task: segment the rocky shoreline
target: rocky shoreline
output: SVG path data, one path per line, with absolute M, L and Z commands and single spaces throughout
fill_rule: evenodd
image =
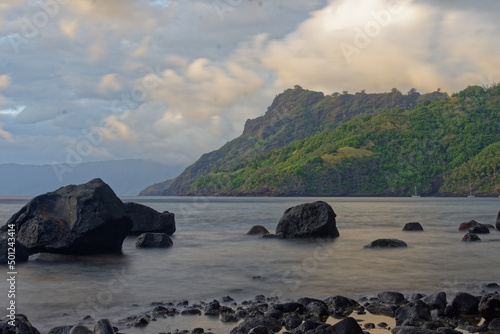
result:
M 450 297 L 444 292 L 437 292 L 426 296 L 419 293 L 406 294 L 392 291 L 383 291 L 372 297 L 362 297 L 357 300 L 342 296 L 332 296 L 322 300 L 306 297 L 295 300 L 282 300 L 277 297 L 267 297 L 260 294 L 251 300 L 236 301 L 228 295 L 216 300 L 191 303 L 187 300 L 178 302 L 152 302 L 147 310 L 115 321 L 104 319 L 96 320 L 87 315 L 83 315 L 79 323 L 56 327 L 50 330 L 48 334 L 109 334 L 126 333 L 139 328 L 150 333 L 147 329 L 152 323 L 174 317 L 185 317 L 202 316 L 228 324 L 233 324 L 230 334 L 267 334 L 278 333 L 305 334 L 351 334 L 364 333 L 425 334 L 500 333 L 500 286 L 495 283 L 485 284 L 483 292 L 479 297 L 462 291 Z M 12 326 L 5 320 L 0 320 L 0 334 L 40 334 L 35 326 L 31 324 L 26 316 L 18 314 L 16 318 L 16 327 Z M 190 333 L 194 334 L 213 333 L 210 328 L 195 327 L 160 333 Z M 366 321 L 366 315 L 382 315 L 389 320 L 376 323 Z

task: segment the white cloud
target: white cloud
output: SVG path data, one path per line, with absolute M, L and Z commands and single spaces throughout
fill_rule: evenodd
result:
M 118 74 L 114 73 L 113 74 L 109 74 L 102 76 L 98 85 L 98 91 L 102 93 L 106 93 L 108 91 L 118 91 L 122 89 L 121 85 L 117 79 L 117 75 Z
M 3 129 L 4 125 L 5 124 L 0 122 L 0 138 L 1 138 L 10 143 L 12 143 L 14 142 L 12 138 L 12 134 Z
M 2 74 L 4 75 L 0 75 L 0 89 L 3 89 L 9 87 L 11 84 L 11 77 L 7 74 Z
M 70 39 L 73 40 L 76 38 L 76 35 L 79 24 L 76 20 L 68 20 L 64 19 L 59 22 L 59 27 L 62 33 Z

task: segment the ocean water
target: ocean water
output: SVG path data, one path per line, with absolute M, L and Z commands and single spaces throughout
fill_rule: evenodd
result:
M 237 300 L 250 299 L 259 294 L 294 299 L 307 296 L 322 299 L 336 294 L 354 298 L 373 296 L 384 290 L 428 293 L 443 291 L 452 294 L 461 291 L 480 293 L 484 283 L 500 282 L 500 267 L 497 262 L 500 252 L 500 231 L 493 231 L 488 235 L 481 235 L 483 242 L 471 243 L 460 242 L 465 232 L 458 232 L 459 223 L 471 220 L 494 225 L 500 205 L 500 198 L 258 198 L 198 197 L 126 197 L 122 201 L 136 201 L 160 211 L 167 210 L 176 214 L 177 231 L 173 237 L 174 246 L 169 249 L 135 249 L 135 237 L 128 237 L 123 244 L 123 255 L 113 255 L 64 258 L 48 261 L 41 257 L 18 265 L 17 296 L 18 312 L 26 314 L 32 323 L 43 333 L 56 326 L 73 324 L 87 314 L 96 319 L 107 318 L 115 320 L 146 310 L 152 302 L 188 300 L 192 302 L 207 301 L 227 295 Z M 336 213 L 340 237 L 332 241 L 259 239 L 245 234 L 254 224 L 265 225 L 272 233 L 284 211 L 291 206 L 316 200 L 328 201 Z M 194 328 L 201 324 L 228 333 L 233 326 L 216 321 L 207 325 L 206 317 L 176 317 L 168 323 L 156 323 L 136 332 L 146 334 L 183 328 Z M 0 201 L 0 224 L 4 223 L 30 199 L 2 197 Z M 408 249 L 363 249 L 364 245 L 378 238 L 397 238 L 407 242 Z M 424 226 L 424 232 L 402 232 L 404 223 L 418 221 Z M 6 280 L 0 280 L 1 309 L 6 310 Z

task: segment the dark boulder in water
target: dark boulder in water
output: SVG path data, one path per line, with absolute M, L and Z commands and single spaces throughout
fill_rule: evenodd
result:
M 469 230 L 470 233 L 477 234 L 489 234 L 490 232 L 489 226 L 481 224 L 480 225 L 471 227 Z
M 85 184 L 79 185 L 70 185 L 34 198 L 19 211 L 11 217 L 7 224 L 14 224 L 16 228 L 18 241 L 27 247 L 30 254 L 43 252 L 80 255 L 101 253 L 120 252 L 125 238 L 132 228 L 132 221 L 126 213 L 124 204 L 116 195 L 110 187 L 100 179 L 95 179 Z
M 322 201 L 317 201 L 317 202 L 301 204 L 287 209 L 280 220 L 276 229 L 276 234 L 284 238 L 317 238 L 321 237 L 328 238 L 335 238 L 340 236 L 336 226 L 335 213 L 330 205 Z
M 462 239 L 463 242 L 482 241 L 481 240 L 476 234 L 471 233 L 467 233 Z
M 497 216 L 496 223 L 496 229 L 499 230 L 500 230 L 500 211 L 499 211 Z
M 474 220 L 470 220 L 469 222 L 465 222 L 461 223 L 458 229 L 460 231 L 468 231 L 473 227 L 479 226 L 483 224 L 481 224 Z
M 419 222 L 408 222 L 410 223 L 406 223 L 403 229 L 403 231 L 422 231 L 424 230 L 422 226 Z
M 271 233 L 263 226 L 259 225 L 254 225 L 247 233 L 247 235 L 267 235 Z
M 147 206 L 133 202 L 125 203 L 125 210 L 132 220 L 133 226 L 130 233 L 138 235 L 149 232 L 156 233 L 165 233 L 172 236 L 176 230 L 175 215 L 167 211 L 161 213 Z
M 167 248 L 173 246 L 173 242 L 171 238 L 165 233 L 143 233 L 137 238 L 136 245 L 137 248 Z
M 363 247 L 366 248 L 394 248 L 407 247 L 407 245 L 404 241 L 396 239 L 378 239 Z

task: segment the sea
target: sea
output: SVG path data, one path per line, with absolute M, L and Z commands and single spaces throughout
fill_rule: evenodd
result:
M 459 224 L 471 220 L 494 225 L 500 208 L 500 198 L 453 198 L 431 197 L 410 198 L 302 197 L 122 197 L 123 202 L 137 202 L 161 211 L 175 212 L 177 230 L 173 237 L 173 247 L 166 249 L 136 249 L 134 236 L 124 241 L 122 254 L 72 257 L 32 256 L 29 262 L 16 264 L 16 312 L 26 314 L 34 326 L 44 333 L 57 326 L 75 324 L 88 314 L 95 320 L 106 318 L 114 321 L 152 309 L 154 303 L 188 301 L 192 304 L 211 301 L 228 295 L 237 301 L 253 299 L 257 295 L 276 296 L 283 300 L 297 299 L 302 297 L 325 298 L 336 295 L 358 298 L 376 296 L 379 291 L 398 291 L 406 294 L 445 291 L 450 296 L 460 291 L 480 294 L 488 283 L 500 283 L 500 232 L 492 229 L 491 234 L 481 235 L 482 242 L 467 243 L 460 241 L 466 232 L 457 231 Z M 291 206 L 319 200 L 329 203 L 335 211 L 340 237 L 333 240 L 294 240 L 262 239 L 245 234 L 254 225 L 264 225 L 272 234 L 284 211 Z M 124 332 L 146 334 L 172 331 L 182 328 L 209 327 L 216 333 L 229 332 L 235 324 L 228 325 L 216 320 L 206 320 L 204 316 L 179 316 L 139 329 L 133 328 Z M 2 225 L 31 199 L 26 197 L 0 197 L 0 221 Z M 378 238 L 396 238 L 406 242 L 409 247 L 394 249 L 365 249 L 365 245 Z M 8 283 L 5 278 L 0 281 L 1 309 L 6 315 Z M 405 232 L 401 229 L 408 222 L 421 222 L 424 232 Z M 3 276 L 7 278 L 7 269 L 4 265 Z

